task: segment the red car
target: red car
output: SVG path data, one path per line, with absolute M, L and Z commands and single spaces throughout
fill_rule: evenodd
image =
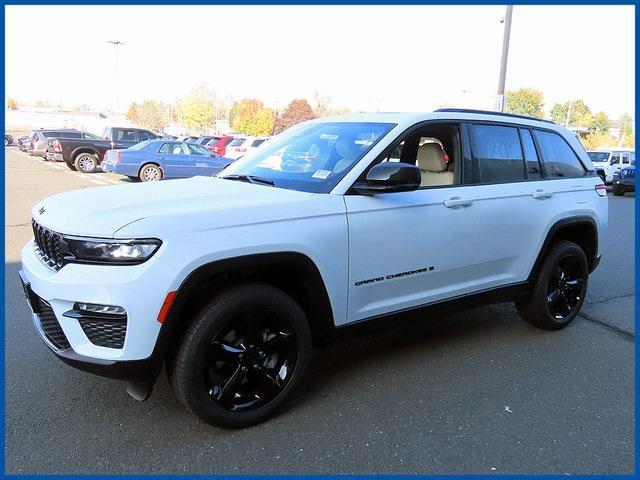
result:
M 226 135 L 217 139 L 215 138 L 210 140 L 205 146 L 216 155 L 224 156 L 226 152 L 226 146 L 235 138 L 232 136 Z

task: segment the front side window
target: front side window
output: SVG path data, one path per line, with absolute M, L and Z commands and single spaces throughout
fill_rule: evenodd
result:
M 571 148 L 563 137 L 556 133 L 546 131 L 536 130 L 535 135 L 541 150 L 541 154 L 547 170 L 547 175 L 552 178 L 563 178 L 580 177 L 585 175 L 585 170 L 577 155 Z
M 223 178 L 229 176 L 255 176 L 272 182 L 278 187 L 309 192 L 328 193 L 369 150 L 395 126 L 395 124 L 358 122 L 312 122 L 297 125 L 270 140 L 268 145 L 252 152 L 240 160 L 233 163 L 219 175 Z
M 471 148 L 473 157 L 478 164 L 479 178 L 480 183 L 498 183 L 523 181 L 525 177 L 523 154 L 517 128 L 494 125 L 482 125 L 476 124 L 469 126 Z
M 618 154 L 612 154 L 610 163 L 611 165 L 620 164 L 620 155 Z

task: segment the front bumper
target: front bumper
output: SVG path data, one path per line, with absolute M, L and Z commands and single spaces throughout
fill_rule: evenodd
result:
M 631 192 L 635 191 L 635 178 L 634 180 L 615 178 L 613 181 L 613 185 L 623 186 L 624 187 L 626 191 Z
M 139 265 L 119 266 L 68 264 L 58 271 L 54 271 L 43 263 L 34 250 L 32 240 L 22 250 L 22 268 L 20 275 L 31 308 L 36 329 L 47 346 L 63 361 L 77 368 L 100 375 L 128 380 L 140 380 L 148 378 L 161 367 L 161 361 L 155 353 L 156 342 L 161 328 L 157 315 L 176 275 L 175 270 L 159 259 L 160 251 L 145 263 Z M 78 320 L 67 315 L 77 302 L 122 306 L 127 313 L 126 332 L 122 348 L 112 348 L 93 344 Z M 44 302 L 50 308 L 47 319 L 54 317 L 65 341 L 52 342 L 45 332 L 37 308 L 33 308 L 35 300 Z

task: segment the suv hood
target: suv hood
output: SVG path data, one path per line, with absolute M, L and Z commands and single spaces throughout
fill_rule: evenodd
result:
M 166 214 L 196 213 L 202 211 L 282 204 L 300 201 L 313 196 L 309 193 L 235 181 L 206 177 L 195 177 L 187 179 L 91 188 L 62 193 L 47 198 L 36 205 L 32 210 L 33 218 L 42 225 L 59 233 L 83 236 L 104 237 L 113 237 L 118 230 L 131 223 L 144 218 Z

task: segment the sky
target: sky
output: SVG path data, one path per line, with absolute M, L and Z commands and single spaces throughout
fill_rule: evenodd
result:
M 25 102 L 46 101 L 68 105 L 85 104 L 101 109 L 116 107 L 115 48 L 107 42 L 114 39 L 125 43 L 119 50 L 120 112 L 132 102 L 147 99 L 170 101 L 185 96 L 197 83 L 208 82 L 222 99 L 259 98 L 269 106 L 281 108 L 294 98 L 313 99 L 316 91 L 331 98 L 333 106 L 370 111 L 428 111 L 443 105 L 491 108 L 497 91 L 503 32 L 504 6 L 5 6 L 6 96 Z M 634 6 L 514 6 L 506 85 L 507 91 L 525 86 L 543 90 L 546 111 L 556 102 L 582 97 L 593 111 L 603 110 L 613 118 L 627 111 L 634 117 L 635 53 Z

